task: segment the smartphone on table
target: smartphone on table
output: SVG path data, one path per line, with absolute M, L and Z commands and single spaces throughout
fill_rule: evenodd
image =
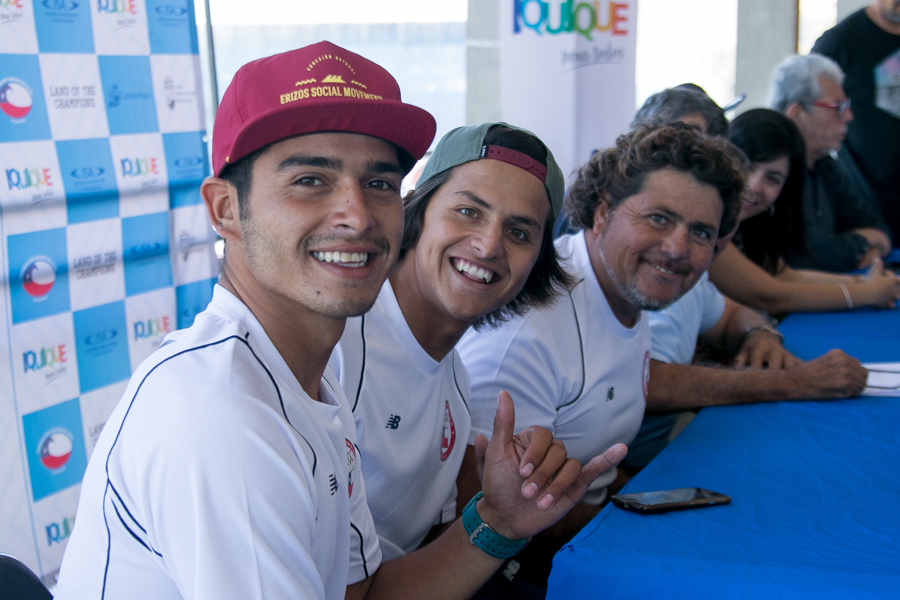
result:
M 613 495 L 610 500 L 615 506 L 643 513 L 653 513 L 726 504 L 731 503 L 731 498 L 726 495 L 700 488 L 692 487 L 661 491 Z

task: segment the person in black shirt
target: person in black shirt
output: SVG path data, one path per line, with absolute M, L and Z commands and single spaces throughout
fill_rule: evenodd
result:
M 895 240 L 900 234 L 900 0 L 876 0 L 870 6 L 851 15 L 835 27 L 825 32 L 814 45 L 813 51 L 833 59 L 845 73 L 844 88 L 853 105 L 854 119 L 849 125 L 847 137 L 838 158 L 838 162 L 858 192 L 879 206 Z
M 891 251 L 891 242 L 886 224 L 877 207 L 868 203 L 856 192 L 830 154 L 839 150 L 847 132 L 847 126 L 853 119 L 853 114 L 842 86 L 844 75 L 839 66 L 830 59 L 816 54 L 805 56 L 791 56 L 780 64 L 773 75 L 771 107 L 787 115 L 797 126 L 803 136 L 806 148 L 806 169 L 803 197 L 804 229 L 806 252 L 794 255 L 789 261 L 790 266 L 840 272 L 867 267 L 877 258 L 886 256 Z

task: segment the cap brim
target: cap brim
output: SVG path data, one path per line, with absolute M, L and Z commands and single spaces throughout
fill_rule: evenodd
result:
M 228 163 L 233 163 L 260 148 L 283 139 L 305 134 L 329 132 L 344 132 L 368 135 L 391 142 L 407 152 L 417 160 L 424 156 L 434 138 L 437 124 L 431 114 L 421 108 L 397 101 L 383 100 L 337 100 L 329 98 L 321 102 L 307 101 L 295 106 L 280 106 L 245 124 L 236 138 L 229 154 Z

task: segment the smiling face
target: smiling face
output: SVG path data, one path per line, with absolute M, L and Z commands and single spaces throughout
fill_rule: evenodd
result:
M 230 241 L 227 251 L 228 274 L 248 304 L 269 312 L 301 317 L 305 311 L 338 318 L 361 314 L 371 306 L 396 259 L 403 226 L 402 206 L 399 194 L 402 172 L 394 145 L 376 138 L 350 133 L 326 133 L 300 136 L 276 142 L 257 159 L 253 166 L 251 187 L 247 199 L 247 215 L 239 221 L 240 237 Z
M 667 168 L 648 174 L 640 192 L 624 200 L 611 213 L 605 201 L 597 208 L 593 229 L 585 233 L 593 268 L 602 289 L 615 315 L 625 326 L 632 326 L 642 310 L 660 310 L 678 299 L 694 285 L 711 262 L 723 211 L 723 204 L 718 192 L 713 186 L 697 182 L 690 174 Z
M 497 160 L 477 160 L 456 167 L 448 179 L 432 196 L 425 211 L 423 227 L 416 245 L 408 251 L 391 280 L 404 315 L 415 331 L 417 323 L 428 322 L 429 327 L 458 330 L 460 334 L 476 319 L 507 304 L 521 291 L 538 257 L 544 230 L 551 209 L 546 190 L 539 179 L 519 167 Z
M 760 214 L 772 206 L 781 193 L 790 171 L 790 163 L 787 156 L 783 156 L 777 159 L 762 163 L 752 163 L 742 201 L 740 217 L 741 221 Z

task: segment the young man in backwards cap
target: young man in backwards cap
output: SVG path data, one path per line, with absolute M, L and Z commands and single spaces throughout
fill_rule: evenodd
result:
M 515 547 L 560 518 L 575 503 L 595 476 L 622 457 L 613 450 L 582 469 L 545 430 L 534 428 L 513 437 L 514 409 L 507 395 L 499 400 L 497 426 L 485 460 L 484 496 L 462 521 L 427 548 L 383 565 L 366 498 L 354 425 L 344 395 L 325 365 L 348 317 L 368 311 L 397 257 L 403 225 L 399 188 L 402 177 L 429 146 L 436 129 L 431 115 L 401 101 L 396 81 L 379 66 L 336 45 L 322 43 L 249 63 L 236 74 L 219 107 L 213 138 L 214 176 L 203 182 L 202 193 L 212 224 L 226 241 L 226 260 L 211 303 L 189 329 L 174 333 L 136 372 L 100 437 L 84 479 L 76 527 L 61 568 L 57 598 L 215 598 L 468 597 L 502 563 L 497 551 Z

